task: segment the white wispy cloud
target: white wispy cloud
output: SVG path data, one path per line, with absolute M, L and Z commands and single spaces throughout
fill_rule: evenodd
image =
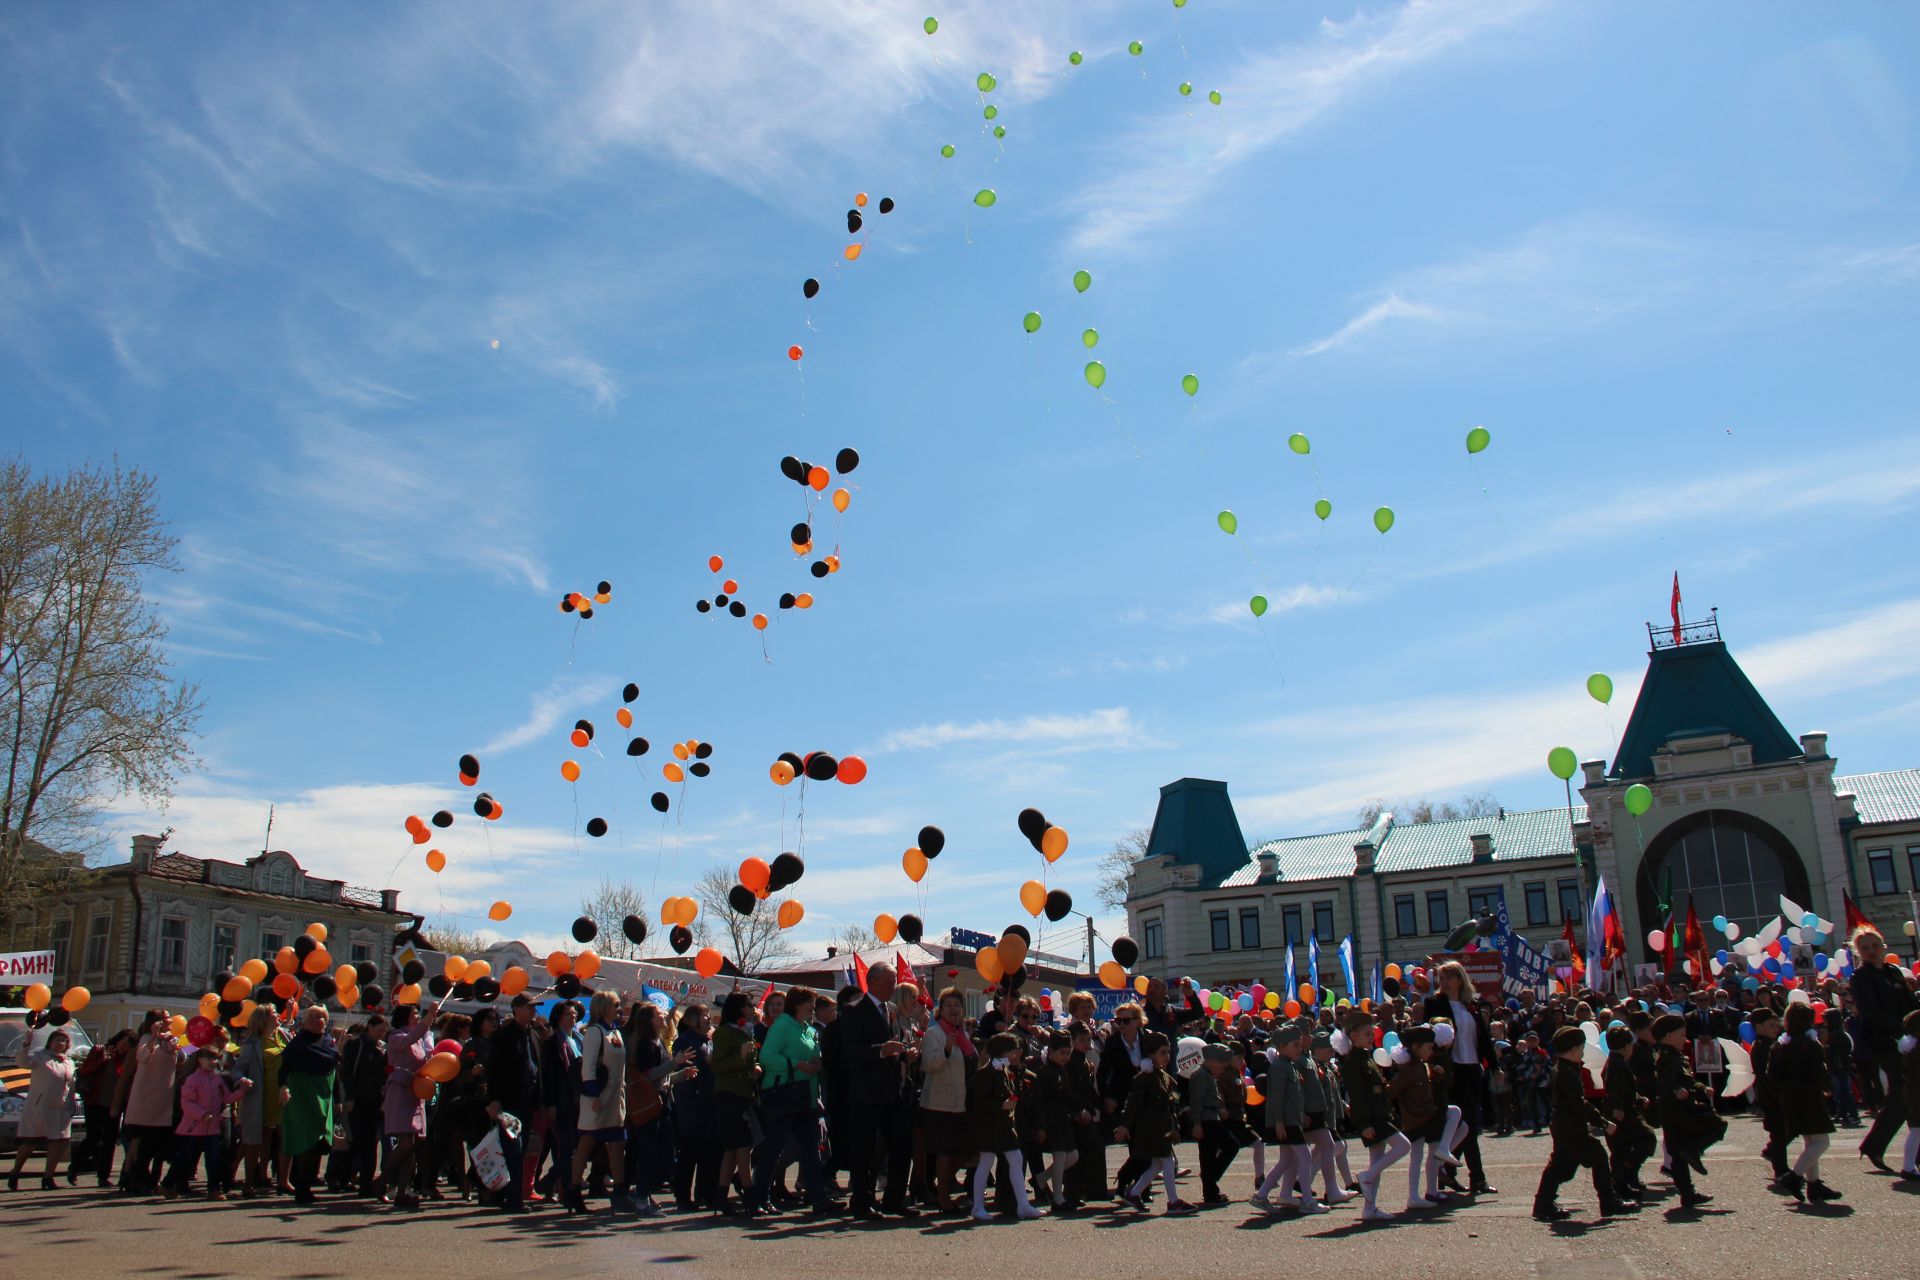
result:
M 1324 21 L 1308 39 L 1249 57 L 1220 81 L 1231 111 L 1223 107 L 1207 138 L 1197 141 L 1187 121 L 1163 116 L 1140 126 L 1111 149 L 1130 158 L 1120 171 L 1091 185 L 1072 203 L 1078 218 L 1067 240 L 1074 251 L 1128 251 L 1145 245 L 1152 234 L 1209 198 L 1216 184 L 1232 170 L 1309 129 L 1346 103 L 1396 82 L 1420 68 L 1528 15 L 1538 5 L 1531 0 L 1415 0 L 1384 12 L 1361 13 L 1344 22 Z
M 520 723 L 499 733 L 480 747 L 477 754 L 482 758 L 511 751 L 549 737 L 554 737 L 557 750 L 558 740 L 557 732 L 562 723 L 578 718 L 581 710 L 604 698 L 610 683 L 604 678 L 588 676 L 558 677 L 531 697 L 528 714 Z
M 1326 606 L 1341 600 L 1343 593 L 1336 588 L 1307 584 L 1299 584 L 1267 595 L 1269 614 L 1284 614 L 1300 610 Z M 1256 622 L 1247 601 L 1237 600 L 1216 604 L 1205 613 L 1207 621 L 1217 624 L 1243 625 Z
M 1055 749 L 1121 748 L 1136 744 L 1143 732 L 1126 707 L 1116 707 L 1079 714 L 1059 714 L 965 722 L 944 722 L 889 732 L 882 741 L 880 752 L 937 749 L 966 744 L 987 744 L 995 746 L 1043 746 Z
M 1299 356 L 1318 355 L 1345 345 L 1392 320 L 1406 320 L 1442 322 L 1450 318 L 1451 314 L 1438 307 L 1406 300 L 1395 293 L 1389 293 L 1387 297 L 1367 308 L 1333 332 L 1293 350 L 1292 354 Z

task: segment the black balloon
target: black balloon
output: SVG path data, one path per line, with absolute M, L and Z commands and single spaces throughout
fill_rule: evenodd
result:
M 449 811 L 441 810 L 434 813 L 430 820 L 433 826 L 444 829 L 452 826 L 454 821 L 453 815 Z
M 574 920 L 571 927 L 571 934 L 576 941 L 583 944 L 592 942 L 597 936 L 598 927 L 595 921 L 588 916 L 582 915 Z
M 698 759 L 707 759 L 713 754 L 713 748 L 711 744 L 706 742 L 699 742 L 695 745 L 693 754 Z
M 693 936 L 690 930 L 684 926 L 676 925 L 670 929 L 669 940 L 672 950 L 677 954 L 684 954 L 692 946 Z
M 726 608 L 730 601 L 729 597 L 724 593 L 720 593 L 715 596 L 713 600 L 714 607 L 719 608 Z
M 639 915 L 630 914 L 624 917 L 622 925 L 623 932 L 628 941 L 635 945 L 643 944 L 647 935 L 647 926 L 644 920 Z
M 776 758 L 780 761 L 787 763 L 797 775 L 803 774 L 805 767 L 802 757 L 792 752 L 783 752 Z
M 849 235 L 857 234 L 863 225 L 863 219 L 857 209 L 850 209 L 847 214 L 847 227 Z
M 316 948 L 317 944 L 315 940 L 310 934 L 303 933 L 295 938 L 293 948 L 296 954 L 302 960 Z M 216 983 L 216 985 L 224 986 L 224 983 Z
M 52 1028 L 66 1025 L 71 1020 L 72 1014 L 63 1007 L 56 1007 L 50 1010 L 45 1011 L 45 1023 Z
M 229 1001 L 222 999 L 217 1006 L 217 1014 L 221 1022 L 227 1022 L 240 1013 L 241 1003 L 237 1001 Z
M 751 915 L 758 901 L 754 893 L 743 885 L 737 884 L 728 889 L 728 905 L 736 913 L 744 916 Z
M 629 740 L 625 753 L 632 757 L 638 757 L 647 753 L 650 744 L 646 738 L 637 736 Z
M 793 608 L 796 602 L 796 597 L 791 593 L 782 593 L 779 599 L 779 608 L 784 610 Z
M 1007 927 L 1003 932 L 1003 937 L 1009 933 L 1021 937 L 1031 948 L 1032 942 L 1032 935 L 1026 926 L 1017 923 Z
M 385 992 L 379 985 L 362 983 L 360 989 L 363 1008 L 372 1009 L 378 1008 L 384 1000 Z
M 1037 808 L 1026 808 L 1018 814 L 1017 825 L 1022 835 L 1037 845 L 1049 825 L 1043 814 Z
M 474 984 L 466 982 L 455 983 L 452 989 L 452 997 L 457 1000 L 469 1000 L 473 998 L 475 989 Z
M 1400 993 L 1401 988 L 1399 980 L 1392 978 L 1384 978 L 1381 985 L 1384 995 L 1389 998 L 1397 997 Z
M 779 465 L 780 471 L 788 478 L 800 483 L 806 483 L 806 470 L 803 463 L 796 457 L 789 455 L 782 458 Z
M 560 603 L 561 612 L 572 613 L 576 611 L 576 607 L 570 598 L 563 598 Z
M 597 594 L 610 594 L 612 589 L 610 581 L 602 580 L 597 585 Z
M 851 447 L 845 447 L 840 450 L 836 456 L 835 467 L 836 472 L 843 476 L 851 473 L 857 468 L 860 462 L 860 456 L 857 450 Z
M 556 978 L 553 985 L 553 989 L 556 995 L 563 999 L 573 999 L 581 993 L 581 983 L 577 976 L 571 973 L 567 973 Z
M 809 544 L 813 538 L 809 523 L 801 522 L 795 524 L 790 531 L 790 540 L 793 544 L 803 546 Z
M 744 618 L 748 612 L 743 602 L 736 600 L 729 605 L 729 611 L 731 615 L 737 618 Z
M 696 602 L 696 610 L 701 613 L 706 613 L 710 611 L 712 607 L 711 602 L 703 598 Z
M 711 773 L 711 767 L 703 761 L 695 761 L 688 766 L 688 771 L 692 776 L 704 778 Z
M 930 859 L 938 857 L 945 845 L 944 832 L 935 825 L 922 826 L 918 834 L 918 846 L 926 857 Z
M 585 719 L 578 719 L 574 727 L 576 730 L 584 732 L 591 741 L 595 731 L 592 723 Z
M 1053 890 L 1046 895 L 1044 913 L 1050 921 L 1059 922 L 1072 912 L 1072 898 L 1065 890 Z
M 657 811 L 664 813 L 669 810 L 669 799 L 665 792 L 656 792 L 652 794 L 651 801 L 652 807 Z
M 803 296 L 808 299 L 812 299 L 818 294 L 820 287 L 818 280 L 813 278 L 808 278 L 803 285 Z
M 580 617 L 584 619 L 591 619 L 593 616 L 593 610 L 590 606 L 580 609 Z
M 885 214 L 891 213 L 896 206 L 894 200 L 890 197 L 883 197 L 878 203 L 878 208 L 880 213 Z
M 231 971 L 223 970 L 215 975 L 212 985 L 215 991 L 223 991 L 226 985 L 232 981 L 235 975 Z M 313 947 L 309 946 L 306 950 L 311 951 Z
M 473 984 L 473 995 L 476 1000 L 485 1003 L 489 1003 L 497 999 L 500 993 L 500 984 L 495 978 L 488 976 Z
M 355 965 L 356 985 L 363 986 L 373 982 L 379 972 L 377 967 L 372 961 L 362 961 Z
M 1003 982 L 1008 991 L 1018 991 L 1025 981 L 1028 975 L 1026 966 L 1023 964 L 1004 977 Z
M 1478 931 L 1478 921 L 1470 919 L 1458 926 L 1448 935 L 1443 944 L 1443 950 L 1450 951 L 1458 950 L 1475 937 Z
M 312 985 L 312 990 L 317 1000 L 324 1001 L 330 999 L 338 992 L 337 983 L 331 976 L 321 975 L 315 979 Z
M 897 923 L 897 936 L 907 943 L 917 943 L 922 939 L 924 932 L 924 924 L 917 915 L 909 914 L 900 917 Z
M 813 754 L 806 762 L 805 771 L 807 778 L 816 781 L 832 780 L 838 772 L 838 761 L 832 756 L 824 751 Z
M 475 778 L 479 777 L 480 767 L 477 758 L 470 754 L 464 754 L 459 759 L 458 766 L 460 774 L 470 778 Z
M 637 683 L 630 682 L 624 686 L 622 695 L 624 703 L 630 704 L 636 700 L 639 695 L 639 688 Z
M 813 563 L 809 569 L 813 577 L 824 579 L 831 572 L 830 567 L 824 559 Z
M 489 793 L 482 793 L 476 797 L 472 808 L 477 815 L 485 819 L 493 810 L 494 802 Z
M 405 962 L 401 976 L 404 984 L 414 984 L 420 982 L 426 975 L 425 965 L 420 961 L 416 959 Z
M 1112 958 L 1124 968 L 1131 968 L 1139 958 L 1139 947 L 1130 937 L 1121 936 L 1114 939 L 1111 945 Z
M 608 829 L 608 822 L 602 817 L 592 817 L 586 824 L 586 831 L 589 836 L 596 838 L 603 837 Z
M 453 983 L 442 973 L 433 977 L 427 984 L 430 994 L 437 998 L 443 998 L 450 994 L 453 989 Z
M 797 854 L 790 852 L 783 852 L 774 859 L 770 866 L 770 885 L 780 888 L 785 888 L 797 882 L 803 877 L 805 870 L 804 862 Z

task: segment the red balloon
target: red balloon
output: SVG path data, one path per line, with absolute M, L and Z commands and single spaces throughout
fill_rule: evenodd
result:
M 837 772 L 837 778 L 841 783 L 850 785 L 857 784 L 866 778 L 869 769 L 862 757 L 848 756 L 841 759 Z
M 798 345 L 793 345 L 788 348 L 787 354 L 790 361 L 797 362 L 802 359 L 804 352 L 802 347 Z
M 437 1054 L 449 1054 L 457 1058 L 461 1055 L 462 1049 L 460 1042 L 450 1039 L 444 1039 L 434 1046 L 432 1053 Z

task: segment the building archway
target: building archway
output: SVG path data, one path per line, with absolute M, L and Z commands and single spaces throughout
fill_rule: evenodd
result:
M 1636 880 L 1641 923 L 1647 931 L 1660 926 L 1659 901 L 1671 867 L 1671 904 L 1682 922 L 1690 901 L 1707 935 L 1707 950 L 1716 951 L 1726 943 L 1713 937 L 1709 920 L 1718 914 L 1739 925 L 1743 936 L 1748 936 L 1779 915 L 1778 900 L 1782 894 L 1801 904 L 1810 902 L 1809 877 L 1794 844 L 1771 825 L 1740 811 L 1717 809 L 1691 815 L 1661 830 L 1648 846 Z M 1638 942 L 1648 959 L 1661 959 L 1646 947 L 1644 933 Z

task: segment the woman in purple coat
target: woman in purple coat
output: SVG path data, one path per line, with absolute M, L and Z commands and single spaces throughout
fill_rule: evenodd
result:
M 432 1018 L 422 1014 L 415 1006 L 401 1005 L 394 1010 L 391 1029 L 386 1041 L 386 1057 L 389 1070 L 383 1090 L 383 1133 L 396 1141 L 385 1170 L 385 1190 L 381 1198 L 402 1209 L 418 1208 L 419 1200 L 412 1190 L 416 1146 L 427 1130 L 426 1101 L 413 1091 L 418 1072 L 430 1057 Z

